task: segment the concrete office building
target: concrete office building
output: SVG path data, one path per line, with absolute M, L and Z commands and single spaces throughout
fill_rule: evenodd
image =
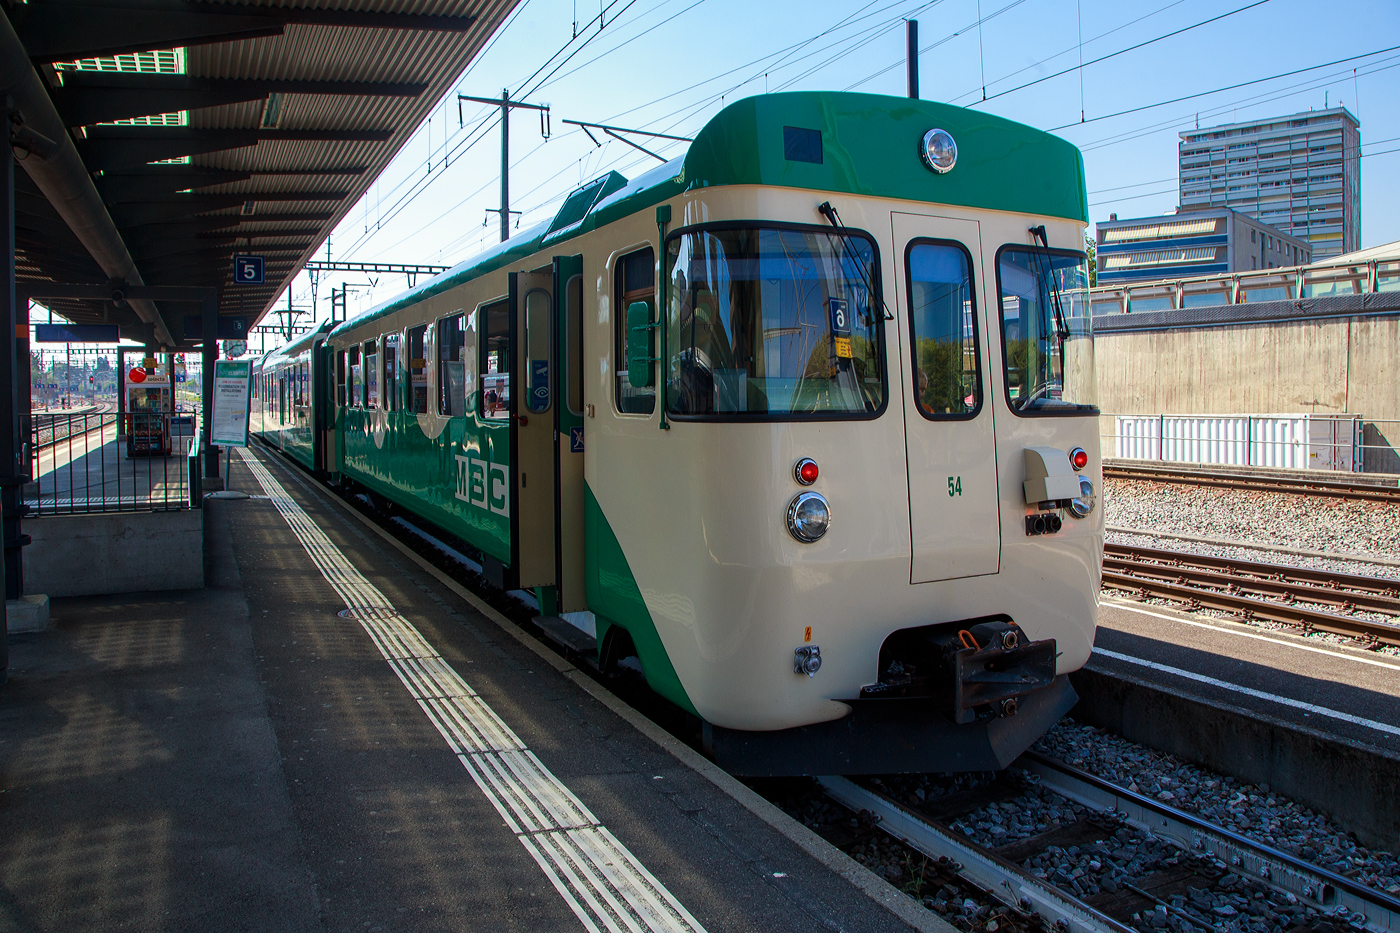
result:
M 1288 235 L 1245 214 L 1226 207 L 1151 217 L 1118 220 L 1116 213 L 1106 222 L 1096 223 L 1097 277 L 1100 284 L 1138 280 L 1177 278 L 1300 265 L 1311 261 L 1309 242 Z
M 1315 261 L 1360 249 L 1360 162 L 1359 122 L 1345 108 L 1337 108 L 1182 132 L 1179 147 L 1180 211 L 1225 207 L 1244 213 L 1308 243 Z

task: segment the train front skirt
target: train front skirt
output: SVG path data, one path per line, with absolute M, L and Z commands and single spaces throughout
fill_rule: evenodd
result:
M 840 720 L 772 732 L 752 732 L 705 725 L 702 733 L 706 752 L 727 772 L 743 776 L 839 775 L 932 772 L 992 771 L 1004 769 L 1066 714 L 1079 700 L 1066 675 L 1059 675 L 1047 687 L 1020 698 L 1016 715 L 962 724 L 951 721 L 938 700 L 921 698 L 845 700 L 852 712 Z

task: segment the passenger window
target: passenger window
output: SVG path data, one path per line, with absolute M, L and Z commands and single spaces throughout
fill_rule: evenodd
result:
M 426 413 L 428 409 L 428 396 L 426 354 L 426 335 L 427 325 L 421 325 L 408 330 L 408 361 L 410 394 L 409 399 L 409 411 L 413 413 Z
M 365 382 L 365 408 L 377 408 L 379 403 L 379 383 L 377 341 L 371 340 L 364 343 L 364 361 L 362 370 Z
M 616 384 L 615 399 L 617 410 L 626 413 L 649 414 L 654 411 L 656 390 L 654 386 L 633 387 L 630 382 L 627 349 L 627 310 L 633 302 L 646 301 L 655 309 L 655 283 L 654 251 L 649 247 L 624 257 L 618 262 L 614 285 L 615 297 L 613 307 L 615 334 L 615 356 L 614 367 Z
M 439 367 L 438 378 L 439 400 L 439 414 L 459 418 L 465 415 L 465 362 L 463 358 L 465 335 L 463 315 L 459 313 L 438 321 L 438 347 Z
M 525 295 L 525 328 L 526 370 L 529 380 L 526 402 L 530 413 L 541 413 L 548 411 L 551 405 L 551 334 L 550 317 L 551 305 L 549 293 L 542 289 L 533 289 Z
M 347 407 L 347 391 L 346 378 L 347 368 L 345 351 L 341 351 L 337 356 L 335 371 L 335 397 L 339 407 Z M 269 395 L 272 390 L 269 382 Z
M 399 335 L 393 334 L 383 337 L 383 406 L 386 411 L 396 410 L 399 406 L 398 386 L 399 382 L 398 373 L 398 359 Z
M 583 280 L 579 274 L 571 278 L 566 287 L 566 311 L 567 325 L 565 354 L 568 361 L 568 408 L 571 413 L 580 417 L 583 413 L 583 363 L 582 330 Z
M 980 408 L 982 400 L 977 319 L 970 256 L 961 245 L 918 240 L 908 246 L 906 265 L 914 360 L 915 397 L 920 411 L 927 418 L 936 420 L 972 417 Z
M 481 416 L 488 419 L 502 420 L 510 418 L 510 351 L 509 324 L 510 302 L 504 301 L 482 307 L 478 312 L 478 331 L 481 350 L 479 400 Z
M 360 348 L 357 344 L 348 351 L 348 367 L 349 373 L 348 394 L 350 407 L 361 407 L 363 403 L 361 392 L 362 380 L 360 358 Z

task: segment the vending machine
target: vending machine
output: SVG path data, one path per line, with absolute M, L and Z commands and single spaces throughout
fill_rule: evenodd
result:
M 138 366 L 125 373 L 127 457 L 169 456 L 172 451 L 170 420 L 174 409 L 171 380 L 168 373 L 158 368 L 151 372 Z

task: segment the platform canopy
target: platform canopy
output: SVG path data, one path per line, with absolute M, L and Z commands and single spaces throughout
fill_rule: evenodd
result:
M 0 80 L 29 129 L 58 146 L 16 150 L 15 196 L 16 276 L 22 295 L 47 282 L 111 286 L 111 296 L 99 300 L 43 299 L 52 309 L 78 323 L 117 323 L 125 337 L 188 350 L 201 336 L 185 333 L 184 320 L 200 308 L 182 302 L 122 296 L 145 285 L 219 289 L 219 314 L 257 321 L 400 148 L 520 0 L 285 0 L 263 4 L 185 0 L 32 0 L 8 5 L 0 31 Z M 235 283 L 235 255 L 263 256 L 264 284 Z

